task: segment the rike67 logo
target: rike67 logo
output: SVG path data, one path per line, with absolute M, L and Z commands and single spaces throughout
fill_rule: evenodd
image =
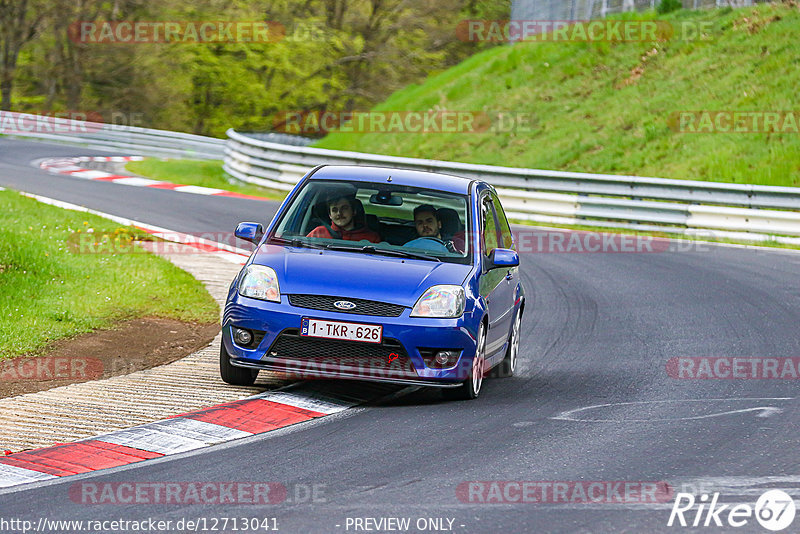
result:
M 795 517 L 796 506 L 791 496 L 781 490 L 768 490 L 759 497 L 754 507 L 750 504 L 718 504 L 719 493 L 714 493 L 710 500 L 708 494 L 702 494 L 697 502 L 694 495 L 687 493 L 677 493 L 667 525 L 669 526 L 678 525 L 684 527 L 717 526 L 741 527 L 750 523 L 753 518 L 764 528 L 773 531 L 782 531 L 791 525 Z

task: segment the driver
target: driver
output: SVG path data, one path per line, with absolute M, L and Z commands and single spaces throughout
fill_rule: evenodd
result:
M 451 241 L 443 239 L 441 234 L 442 224 L 436 208 L 431 205 L 424 204 L 415 208 L 413 212 L 415 226 L 418 237 L 410 242 L 406 243 L 406 246 L 418 246 L 420 243 L 420 239 L 427 238 L 433 240 L 437 240 L 445 246 L 449 252 L 463 253 L 463 237 L 460 243 L 454 243 L 456 237 Z
M 307 237 L 317 238 L 338 239 L 355 241 L 366 240 L 375 243 L 381 242 L 380 234 L 366 227 L 363 214 L 358 212 L 354 196 L 339 196 L 327 200 L 328 214 L 331 221 L 330 226 L 324 225 L 319 226 L 310 232 Z
M 441 240 L 441 232 L 442 224 L 439 218 L 436 210 L 433 206 L 425 204 L 415 208 L 413 212 L 415 225 L 418 237 L 432 237 Z

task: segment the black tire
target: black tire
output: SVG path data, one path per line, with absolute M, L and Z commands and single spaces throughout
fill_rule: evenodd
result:
M 230 363 L 230 357 L 225 349 L 224 345 L 221 341 L 220 350 L 220 374 L 223 381 L 231 385 L 244 386 L 252 386 L 257 378 L 259 370 L 255 369 L 251 369 L 235 367 Z
M 520 308 L 515 317 L 509 336 L 509 344 L 504 358 L 501 363 L 492 369 L 490 376 L 494 378 L 505 378 L 512 377 L 516 369 L 519 351 L 520 335 L 520 329 L 522 314 L 522 308 Z
M 485 326 L 481 322 L 478 335 L 478 341 L 476 345 L 476 354 L 470 369 L 470 377 L 462 383 L 459 387 L 444 389 L 442 391 L 444 398 L 450 400 L 469 400 L 476 399 L 480 394 L 485 373 L 485 359 L 486 339 Z

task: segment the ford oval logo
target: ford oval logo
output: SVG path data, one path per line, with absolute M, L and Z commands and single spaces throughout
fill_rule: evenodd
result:
M 344 310 L 351 310 L 355 308 L 356 308 L 356 304 L 353 303 L 348 301 L 340 300 L 342 301 L 337 301 L 333 304 L 337 309 Z

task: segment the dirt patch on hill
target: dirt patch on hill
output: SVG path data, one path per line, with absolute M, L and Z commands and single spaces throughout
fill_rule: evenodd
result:
M 0 399 L 49 389 L 60 386 L 121 375 L 169 363 L 184 357 L 208 345 L 219 331 L 219 324 L 186 323 L 174 320 L 157 318 L 141 318 L 120 323 L 113 329 L 96 331 L 53 343 L 37 355 L 0 360 Z

